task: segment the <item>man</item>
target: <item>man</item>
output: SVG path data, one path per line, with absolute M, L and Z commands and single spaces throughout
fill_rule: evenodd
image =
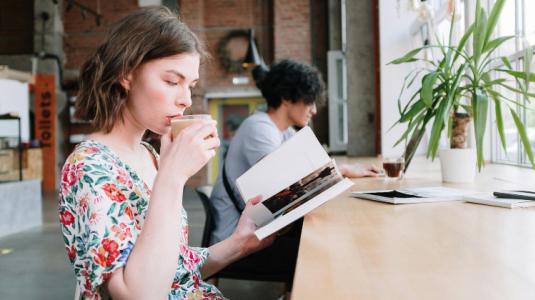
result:
M 314 67 L 288 60 L 284 60 L 272 66 L 270 70 L 258 66 L 253 72 L 256 83 L 267 103 L 267 112 L 256 112 L 245 120 L 238 129 L 230 144 L 223 166 L 224 170 L 220 174 L 213 189 L 211 200 L 215 208 L 215 214 L 214 218 L 215 228 L 211 238 L 213 243 L 223 240 L 231 234 L 236 226 L 245 204 L 235 185 L 236 179 L 250 168 L 263 157 L 272 152 L 295 133 L 294 127 L 305 127 L 317 111 L 315 106 L 324 100 L 325 87 L 321 75 Z M 230 266 L 229 269 L 240 267 L 248 270 L 253 269 L 263 272 L 281 274 L 291 283 L 295 266 L 300 233 L 300 222 L 292 230 L 277 238 L 273 245 Z M 364 167 L 360 166 L 341 166 L 340 170 L 343 176 L 354 177 L 375 176 L 379 170 L 372 166 Z

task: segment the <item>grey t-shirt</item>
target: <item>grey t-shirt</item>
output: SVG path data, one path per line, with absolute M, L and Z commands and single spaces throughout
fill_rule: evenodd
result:
M 227 178 L 234 192 L 234 194 L 242 206 L 241 209 L 245 206 L 245 202 L 241 198 L 235 184 L 236 179 L 250 168 L 263 157 L 277 149 L 280 145 L 296 132 L 291 128 L 281 132 L 266 112 L 257 112 L 243 121 L 232 140 L 228 149 L 224 165 L 226 169 Z M 211 242 L 215 243 L 225 239 L 233 233 L 240 217 L 240 213 L 236 208 L 231 199 L 226 192 L 222 178 L 222 171 L 220 171 L 210 199 L 215 207 L 215 215 L 214 217 L 215 229 L 212 234 Z

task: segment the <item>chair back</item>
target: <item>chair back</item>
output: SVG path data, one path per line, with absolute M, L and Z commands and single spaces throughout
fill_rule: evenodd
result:
M 213 230 L 215 225 L 213 219 L 214 221 L 214 208 L 210 200 L 210 197 L 214 186 L 209 185 L 200 186 L 194 189 L 201 200 L 206 216 L 201 244 L 201 247 L 210 247 L 210 242 L 211 234 Z
M 266 281 L 286 282 L 288 279 L 288 275 L 279 271 L 274 271 L 270 270 L 266 271 L 258 271 L 258 262 L 238 261 L 215 274 L 213 274 L 203 280 L 208 280 L 212 278 L 223 278 L 243 280 Z M 201 244 L 201 247 L 209 247 L 210 245 L 211 234 L 215 227 L 214 219 L 215 213 L 215 208 L 210 200 L 213 188 L 213 186 L 207 185 L 195 188 L 195 190 L 202 202 L 206 217 Z
M 80 298 L 80 291 L 78 283 L 76 283 L 75 291 L 74 300 L 79 300 Z

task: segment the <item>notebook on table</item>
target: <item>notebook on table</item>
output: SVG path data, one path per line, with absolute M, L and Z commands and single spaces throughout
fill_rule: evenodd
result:
M 535 206 L 535 199 L 521 199 L 517 197 L 513 196 L 507 196 L 512 192 L 495 192 L 493 193 L 481 193 L 470 195 L 465 196 L 464 199 L 467 202 L 487 205 L 507 208 L 511 208 L 528 207 Z M 494 196 L 498 193 L 499 197 Z

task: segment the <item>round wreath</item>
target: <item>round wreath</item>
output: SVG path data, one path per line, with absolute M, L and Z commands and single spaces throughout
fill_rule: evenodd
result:
M 246 30 L 232 30 L 224 37 L 219 41 L 217 49 L 217 55 L 222 67 L 229 73 L 234 73 L 243 71 L 242 64 L 243 58 L 237 59 L 231 59 L 229 51 L 227 48 L 228 44 L 232 39 L 240 37 L 240 38 L 244 38 L 249 39 L 249 32 Z

